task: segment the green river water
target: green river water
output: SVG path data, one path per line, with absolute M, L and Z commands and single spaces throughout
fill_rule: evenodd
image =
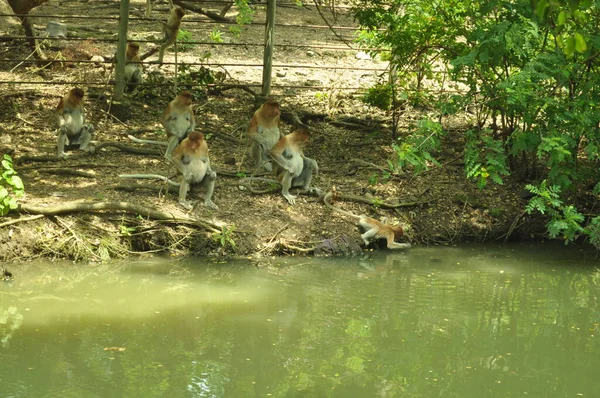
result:
M 552 244 L 511 245 L 416 248 L 401 253 L 381 252 L 364 259 L 327 259 L 295 258 L 275 259 L 271 267 L 194 258 L 189 260 L 153 259 L 97 266 L 50 263 L 9 266 L 16 280 L 0 283 L 0 398 L 9 397 L 495 397 L 600 397 L 600 262 L 593 251 Z

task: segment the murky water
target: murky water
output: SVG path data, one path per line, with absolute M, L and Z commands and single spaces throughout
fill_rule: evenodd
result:
M 15 270 L 16 281 L 0 284 L 0 397 L 458 397 L 600 397 L 600 274 L 595 253 L 548 245 L 523 245 L 450 248 L 415 248 L 405 253 L 382 254 L 366 260 L 281 259 L 277 266 L 257 268 L 246 264 L 217 264 L 203 259 L 189 262 L 156 260 L 97 267 L 34 263 Z

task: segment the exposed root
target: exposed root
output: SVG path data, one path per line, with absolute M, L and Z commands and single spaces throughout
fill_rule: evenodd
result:
M 421 205 L 429 202 L 413 202 L 391 203 L 383 202 L 377 199 L 371 199 L 360 196 L 342 194 L 338 194 L 336 197 L 337 200 L 348 201 L 367 204 L 378 207 L 383 208 L 390 209 L 394 209 L 404 207 L 411 207 Z
M 221 232 L 221 226 L 207 220 L 200 219 L 196 219 L 186 216 L 177 216 L 171 213 L 160 211 L 152 208 L 125 202 L 71 202 L 62 205 L 43 207 L 25 204 L 20 205 L 19 210 L 34 214 L 55 215 L 78 212 L 117 211 L 123 211 L 137 215 L 141 215 L 146 218 L 196 226 L 207 230 L 214 233 Z
M 118 149 L 124 152 L 136 154 L 149 155 L 158 156 L 162 156 L 161 152 L 157 150 L 146 149 L 142 148 L 138 148 L 125 145 L 120 143 L 114 142 L 104 142 L 96 145 L 96 150 L 103 148 L 109 147 L 113 147 Z
M 46 168 L 44 169 L 39 169 L 36 171 L 43 173 L 61 175 L 66 175 L 82 177 L 87 178 L 96 178 L 96 174 L 88 172 L 76 170 L 68 168 Z
M 21 222 L 25 222 L 35 220 L 41 218 L 45 217 L 44 216 L 43 214 L 38 214 L 40 215 L 36 215 L 28 217 L 20 217 L 16 219 L 13 220 L 0 223 L 0 227 L 16 224 Z

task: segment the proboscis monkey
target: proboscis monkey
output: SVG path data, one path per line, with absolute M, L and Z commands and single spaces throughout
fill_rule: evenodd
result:
M 191 209 L 192 205 L 186 201 L 186 196 L 191 184 L 201 183 L 206 186 L 206 193 L 204 197 L 204 205 L 209 208 L 215 210 L 219 208 L 212 201 L 212 197 L 214 190 L 217 175 L 211 168 L 207 144 L 202 133 L 197 132 L 193 132 L 186 138 L 185 138 L 173 152 L 172 161 L 183 176 L 180 184 L 179 197 L 179 202 L 185 209 Z
M 366 246 L 369 245 L 370 241 L 385 238 L 387 242 L 387 248 L 392 249 L 406 249 L 411 247 L 411 243 L 401 243 L 395 242 L 395 239 L 400 239 L 404 234 L 404 229 L 400 226 L 393 226 L 388 223 L 386 217 L 381 221 L 362 215 L 359 216 L 351 212 L 342 209 L 333 205 L 331 202 L 335 195 L 335 189 L 334 189 L 325 195 L 324 200 L 326 206 L 345 215 L 352 217 L 358 220 L 359 224 L 365 231 L 361 236 Z
M 162 63 L 163 61 L 164 51 L 176 41 L 177 36 L 181 23 L 182 18 L 185 14 L 184 10 L 180 6 L 176 6 L 171 9 L 168 19 L 166 23 L 162 22 L 163 28 L 163 32 L 164 36 L 159 50 L 158 63 Z
M 126 53 L 125 80 L 128 90 L 132 91 L 136 88 L 137 84 L 143 83 L 143 79 L 141 61 L 140 57 L 139 52 L 140 47 L 138 43 L 129 42 L 127 46 Z
M 58 124 L 58 140 L 57 144 L 58 150 L 58 156 L 62 158 L 66 158 L 65 147 L 77 147 L 83 151 L 93 153 L 94 147 L 89 145 L 94 131 L 93 125 L 85 122 L 83 103 L 84 91 L 80 88 L 72 88 L 68 94 L 61 98 L 55 112 L 55 116 Z
M 272 171 L 272 167 L 269 156 L 269 152 L 283 135 L 280 131 L 279 127 L 280 119 L 280 114 L 279 103 L 273 100 L 267 100 L 254 114 L 250 122 L 247 134 L 250 140 L 250 154 L 255 163 L 256 167 L 263 167 L 268 171 Z
M 196 123 L 192 107 L 192 96 L 188 91 L 183 91 L 178 94 L 175 99 L 171 101 L 165 110 L 162 117 L 161 122 L 167 133 L 168 139 L 168 143 L 165 157 L 170 161 L 174 149 L 187 137 L 189 133 L 195 130 Z
M 311 188 L 310 184 L 312 180 L 313 174 L 318 175 L 318 166 L 317 162 L 304 156 L 303 149 L 308 144 L 309 132 L 304 128 L 299 128 L 293 132 L 280 138 L 278 142 L 273 146 L 269 153 L 272 158 L 276 163 L 275 172 L 282 185 L 282 194 L 290 204 L 294 205 L 296 196 L 290 194 L 289 189 L 293 187 L 300 187 L 304 190 L 318 192 L 318 188 Z

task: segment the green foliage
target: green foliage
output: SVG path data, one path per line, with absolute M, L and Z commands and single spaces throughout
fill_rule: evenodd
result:
M 389 110 L 391 106 L 392 102 L 392 96 L 393 92 L 392 85 L 388 84 L 383 84 L 379 83 L 372 87 L 368 88 L 367 92 L 361 97 L 362 101 L 370 105 L 378 108 L 384 110 Z
M 14 170 L 12 158 L 8 155 L 4 153 L 2 160 L 0 161 L 2 174 L 0 176 L 0 216 L 6 216 L 10 211 L 18 208 L 17 199 L 24 195 L 24 186 L 21 179 Z
M 223 72 L 211 70 L 207 67 L 194 65 L 190 65 L 183 63 L 180 66 L 180 72 L 178 76 L 179 84 L 183 90 L 185 89 L 191 92 L 198 98 L 198 86 L 204 86 L 215 83 L 224 81 L 226 76 Z
M 443 93 L 433 104 L 417 90 L 416 97 L 408 101 L 434 105 L 430 113 L 442 116 L 458 114 L 468 109 L 475 115 L 479 133 L 467 132 L 464 137 L 465 169 L 467 177 L 475 179 L 481 189 L 491 180 L 499 184 L 511 172 L 517 172 L 520 177 L 546 179 L 549 186 L 559 187 L 558 199 L 565 200 L 565 194 L 576 192 L 577 187 L 590 180 L 600 180 L 600 167 L 596 164 L 600 157 L 600 56 L 600 32 L 597 28 L 599 0 L 494 0 L 482 2 L 447 0 L 432 2 L 424 0 L 404 1 L 357 0 L 352 7 L 354 15 L 361 25 L 356 41 L 379 50 L 399 72 L 397 92 L 410 81 L 436 80 L 434 65 L 446 67 L 444 87 L 456 87 L 462 92 L 455 94 Z M 417 129 L 401 142 L 393 145 L 397 157 L 390 162 L 390 167 L 402 169 L 410 165 L 417 172 L 427 169 L 432 152 L 420 146 L 419 141 L 427 138 Z M 576 226 L 582 223 L 580 214 L 569 204 L 561 203 L 549 225 L 552 235 L 561 234 L 569 241 L 580 232 Z M 390 90 L 380 83 L 370 89 L 364 97 L 371 104 L 388 110 L 391 99 Z
M 217 43 L 221 43 L 223 42 L 222 33 L 221 31 L 217 29 L 213 29 L 209 34 L 209 39 L 213 42 Z
M 122 236 L 131 236 L 132 233 L 136 231 L 136 228 L 127 226 L 122 224 L 120 224 L 119 227 L 119 234 Z
M 579 235 L 586 232 L 581 224 L 585 219 L 583 215 L 579 213 L 575 207 L 571 205 L 565 205 L 559 195 L 561 190 L 558 185 L 548 185 L 546 181 L 542 181 L 539 186 L 528 184 L 525 188 L 535 195 L 529 202 L 526 207 L 527 214 L 530 214 L 535 211 L 548 215 L 551 218 L 547 224 L 548 233 L 551 238 L 562 236 L 566 243 L 570 242 L 578 238 Z
M 439 166 L 439 164 L 432 155 L 431 153 L 440 149 L 440 139 L 444 133 L 441 124 L 428 119 L 422 119 L 417 123 L 417 127 L 403 142 L 391 144 L 395 152 L 395 156 L 389 163 L 390 168 L 396 172 L 401 172 L 409 166 L 411 166 L 415 174 L 428 170 L 431 165 Z
M 236 37 L 241 35 L 243 26 L 250 24 L 253 20 L 255 12 L 249 5 L 248 0 L 235 0 L 235 4 L 238 9 L 238 13 L 236 17 L 236 21 L 237 25 L 230 26 L 229 29 L 230 33 Z
M 590 223 L 586 229 L 586 232 L 589 236 L 590 243 L 597 249 L 600 249 L 600 216 L 596 216 L 598 217 L 593 218 Z
M 230 226 L 222 226 L 222 229 L 220 233 L 216 233 L 212 236 L 213 240 L 221 245 L 222 249 L 226 249 L 228 246 L 235 250 L 236 244 L 234 238 L 233 240 L 233 235 L 235 231 L 235 225 Z
M 193 48 L 193 45 L 188 43 L 193 42 L 193 38 L 191 32 L 187 31 L 183 29 L 179 29 L 177 36 L 176 45 L 177 43 L 177 51 L 180 52 L 185 52 Z
M 470 129 L 466 134 L 467 141 L 465 153 L 465 169 L 467 177 L 471 179 L 475 179 L 479 188 L 482 189 L 487 185 L 489 179 L 499 185 L 503 184 L 502 176 L 509 175 L 506 156 L 502 143 L 489 135 L 489 131 L 476 132 Z

